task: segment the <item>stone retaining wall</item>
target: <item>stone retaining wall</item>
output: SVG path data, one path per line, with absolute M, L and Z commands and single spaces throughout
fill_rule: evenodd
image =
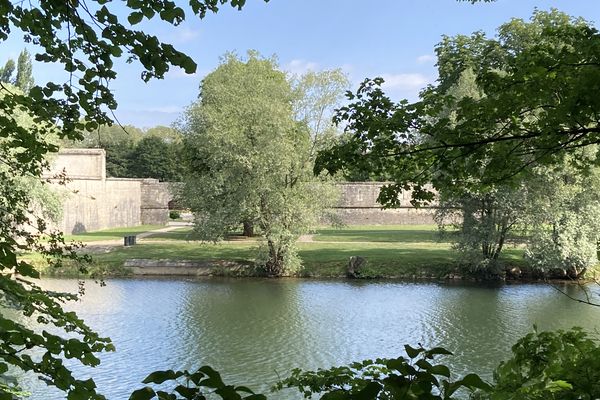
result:
M 58 190 L 62 191 L 65 197 L 63 219 L 57 226 L 66 233 L 78 233 L 119 227 L 136 226 L 142 224 L 162 225 L 167 223 L 169 218 L 168 203 L 173 200 L 179 184 L 164 183 L 154 179 L 133 179 L 105 178 L 105 153 L 103 149 L 65 149 L 58 153 L 52 161 L 52 169 L 44 176 L 51 177 L 64 171 L 70 180 L 65 186 L 57 185 Z M 341 198 L 336 210 L 342 222 L 349 225 L 434 224 L 435 206 L 416 209 L 410 205 L 411 192 L 402 193 L 401 207 L 396 209 L 383 210 L 376 200 L 384 183 L 368 182 L 339 183 Z
M 339 183 L 341 194 L 339 205 L 335 209 L 342 222 L 348 225 L 381 225 L 404 224 L 412 225 L 423 224 L 434 224 L 435 205 L 416 209 L 410 203 L 412 197 L 409 191 L 403 192 L 399 208 L 391 209 L 382 209 L 377 200 L 381 187 L 386 183 L 370 182 L 354 182 L 352 183 Z

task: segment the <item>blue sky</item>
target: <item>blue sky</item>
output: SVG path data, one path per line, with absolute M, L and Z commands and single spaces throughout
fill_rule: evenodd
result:
M 116 115 L 122 123 L 145 127 L 170 124 L 177 119 L 184 108 L 197 98 L 199 85 L 203 76 L 218 66 L 220 56 L 229 51 L 235 51 L 242 55 L 249 49 L 255 49 L 267 56 L 277 55 L 281 69 L 295 73 L 301 73 L 310 70 L 341 68 L 349 75 L 354 87 L 366 77 L 382 76 L 387 80 L 387 92 L 395 99 L 406 98 L 414 100 L 422 87 L 436 80 L 434 48 L 443 35 L 469 34 L 479 29 L 492 35 L 498 26 L 513 17 L 528 19 L 535 8 L 546 10 L 553 7 L 574 16 L 582 16 L 599 26 L 600 16 L 600 0 L 499 0 L 495 3 L 472 4 L 452 0 L 272 0 L 268 3 L 258 0 L 247 0 L 246 6 L 241 12 L 226 6 L 217 14 L 210 14 L 203 21 L 189 14 L 187 21 L 176 28 L 157 20 L 138 25 L 171 43 L 194 58 L 199 67 L 195 75 L 187 75 L 177 70 L 170 71 L 164 80 L 145 83 L 139 78 L 141 67 L 123 63 L 116 64 L 118 79 L 111 84 L 119 105 Z M 56 67 L 35 63 L 34 72 L 38 84 L 49 80 L 64 81 L 64 73 Z M 0 44 L 0 63 L 9 57 L 15 58 L 25 45 L 15 31 L 8 41 Z M 28 44 L 30 52 L 35 52 L 36 48 Z

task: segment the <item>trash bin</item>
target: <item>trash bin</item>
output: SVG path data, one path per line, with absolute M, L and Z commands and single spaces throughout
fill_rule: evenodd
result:
M 124 246 L 131 246 L 136 244 L 136 236 L 134 235 L 127 235 L 129 236 L 124 236 Z

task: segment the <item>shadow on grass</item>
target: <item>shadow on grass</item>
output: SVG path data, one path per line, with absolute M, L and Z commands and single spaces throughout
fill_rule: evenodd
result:
M 252 260 L 255 255 L 255 251 L 252 245 L 219 245 L 192 243 L 175 243 L 165 244 L 140 244 L 129 247 L 119 247 L 107 253 L 93 255 L 93 259 L 100 263 L 109 263 L 122 264 L 125 260 L 135 258 L 146 259 L 198 260 L 205 261 L 216 260 Z
M 130 227 L 118 228 L 106 230 L 82 233 L 74 235 L 65 235 L 65 239 L 69 241 L 72 240 L 85 242 L 90 241 L 107 240 L 120 239 L 124 236 L 136 235 L 153 230 L 165 227 L 161 225 L 142 225 L 144 226 Z
M 346 230 L 324 229 L 320 229 L 314 237 L 314 241 L 329 241 L 352 242 L 380 242 L 429 243 L 445 242 L 449 241 L 455 233 L 453 232 L 441 234 L 435 230 L 421 229 L 417 228 L 400 230 L 396 229 L 387 229 L 371 229 L 367 230 L 353 229 Z

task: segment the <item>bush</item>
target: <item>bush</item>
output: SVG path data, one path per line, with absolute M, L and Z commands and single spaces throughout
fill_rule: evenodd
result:
M 520 340 L 512 347 L 513 357 L 509 360 L 500 364 L 494 374 L 496 385 L 491 395 L 481 397 L 487 399 L 518 400 L 551 399 L 555 400 L 596 399 L 600 398 L 600 345 L 579 328 L 575 328 L 568 331 L 545 332 L 539 333 L 535 330 Z
M 175 210 L 171 210 L 170 212 L 169 210 L 169 218 L 175 220 L 180 218 L 181 216 L 181 215 L 180 211 Z

